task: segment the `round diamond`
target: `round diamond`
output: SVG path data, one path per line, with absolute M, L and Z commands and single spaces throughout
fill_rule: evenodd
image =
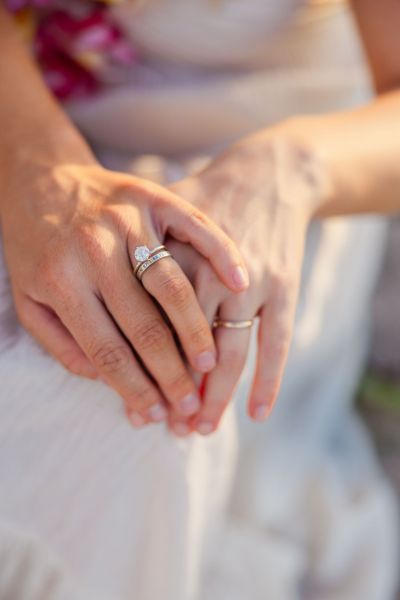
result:
M 144 261 L 148 259 L 151 253 L 148 247 L 146 246 L 138 246 L 135 250 L 134 255 L 136 260 L 140 262 Z

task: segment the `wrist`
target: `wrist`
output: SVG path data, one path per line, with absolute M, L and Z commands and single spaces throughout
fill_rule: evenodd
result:
M 289 119 L 265 130 L 254 134 L 238 143 L 237 148 L 250 147 L 254 162 L 267 169 L 270 164 L 273 171 L 273 177 L 266 177 L 266 185 L 270 186 L 271 179 L 276 182 L 278 200 L 288 208 L 298 213 L 301 218 L 308 222 L 319 215 L 331 201 L 333 189 L 333 180 L 329 167 L 329 163 L 312 138 L 307 136 L 308 128 L 307 118 L 298 117 Z
M 0 212 L 9 201 L 13 202 L 17 199 L 21 188 L 29 189 L 30 184 L 47 173 L 50 175 L 61 165 L 89 165 L 98 164 L 89 147 L 79 133 L 69 122 L 53 122 L 45 128 L 28 127 L 22 135 L 10 136 L 9 143 L 5 144 L 5 152 L 0 155 L 0 160 L 4 168 L 0 177 Z
M 6 164 L 10 173 L 20 175 L 21 169 L 40 168 L 52 168 L 61 163 L 86 164 L 92 164 L 96 162 L 93 153 L 84 139 L 63 114 L 61 118 L 55 119 L 50 123 L 35 123 L 25 128 L 24 132 L 19 131 L 11 133 L 7 149 L 6 155 L 1 157 L 2 161 Z
M 302 116 L 291 118 L 283 122 L 280 126 L 282 134 L 291 146 L 296 149 L 301 164 L 300 171 L 304 181 L 308 183 L 309 193 L 306 209 L 310 220 L 322 216 L 328 207 L 334 202 L 335 192 L 335 177 L 332 166 L 323 143 L 323 136 L 318 136 L 321 116 Z
M 29 193 L 29 182 L 38 170 L 52 169 L 54 165 L 66 163 L 85 164 L 95 161 L 88 146 L 63 110 L 47 89 L 34 62 L 23 44 L 5 10 L 0 8 L 0 79 L 1 83 L 0 106 L 0 128 L 1 132 L 0 151 L 0 209 L 4 208 L 4 203 L 18 199 L 18 192 L 22 189 Z

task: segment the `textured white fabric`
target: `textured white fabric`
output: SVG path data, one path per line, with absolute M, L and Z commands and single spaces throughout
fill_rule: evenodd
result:
M 356 600 L 392 600 L 399 561 L 397 547 L 398 526 L 394 498 L 378 467 L 366 432 L 354 413 L 352 400 L 365 357 L 368 334 L 368 305 L 384 245 L 385 225 L 379 219 L 339 220 L 311 227 L 294 341 L 280 401 L 267 426 L 252 425 L 242 415 L 252 363 L 251 358 L 238 395 L 239 459 L 236 464 L 235 423 L 230 414 L 221 431 L 210 439 L 175 440 L 160 425 L 137 433 L 124 421 L 119 398 L 99 382 L 84 381 L 68 374 L 42 350 L 16 322 L 5 264 L 0 263 L 0 560 L 0 598 L 16 600 L 106 599 L 131 600 L 218 600 Z M 368 96 L 369 90 L 351 21 L 345 11 L 320 5 L 289 20 L 295 1 L 222 0 L 220 10 L 209 0 L 149 0 L 134 12 L 116 9 L 149 60 L 131 78 L 90 103 L 70 106 L 71 113 L 107 164 L 151 176 L 161 181 L 179 177 L 194 166 L 187 158 L 164 156 L 186 153 L 202 155 L 251 130 L 296 113 L 332 110 L 356 104 Z M 204 543 L 208 564 L 198 585 L 197 576 Z M 235 486 L 230 495 L 231 474 L 235 468 Z M 158 156 L 138 157 L 144 151 Z
M 87 590 L 88 598 L 137 598 L 141 600 L 188 600 L 192 596 L 203 535 L 222 507 L 230 477 L 231 461 L 234 448 L 234 431 L 226 419 L 225 428 L 213 439 L 177 440 L 160 425 L 137 432 L 127 422 L 118 396 L 100 382 L 93 382 L 72 376 L 42 351 L 27 333 L 17 326 L 9 333 L 9 323 L 15 323 L 14 314 L 1 311 L 0 336 L 2 343 L 0 358 L 1 404 L 0 449 L 0 556 L 7 554 L 11 575 L 1 562 L 0 577 L 0 599 L 30 600 L 34 594 L 4 596 L 13 576 L 17 587 L 26 567 L 32 563 L 33 576 L 42 586 L 56 563 L 62 583 Z M 10 293 L 2 259 L 0 265 L 1 306 L 8 304 Z M 39 600 L 54 599 L 50 593 Z M 42 545 L 47 552 L 35 553 Z M 28 550 L 21 549 L 21 540 Z
M 320 6 L 302 11 L 275 35 L 259 34 L 259 41 L 264 43 L 257 54 L 260 65 L 256 67 L 223 65 L 218 59 L 227 47 L 229 56 L 238 58 L 253 48 L 255 22 L 261 19 L 229 19 L 224 11 L 204 10 L 209 0 L 186 2 L 186 9 L 179 19 L 164 18 L 165 12 L 162 8 L 165 0 L 144 4 L 143 13 L 133 12 L 132 33 L 141 39 L 146 58 L 150 48 L 162 43 L 162 48 L 134 69 L 128 82 L 124 78 L 88 104 L 80 102 L 70 106 L 70 112 L 83 131 L 94 144 L 126 152 L 172 155 L 210 151 L 249 132 L 294 114 L 322 112 L 344 108 L 361 102 L 369 91 L 368 76 L 364 69 L 362 54 L 352 21 L 345 10 Z M 227 10 L 236 6 L 251 13 L 252 6 L 264 7 L 266 18 L 271 11 L 268 7 L 279 3 L 241 0 L 223 0 L 222 5 Z M 247 30 L 248 39 L 232 41 L 228 32 L 232 29 L 238 32 Z M 174 47 L 180 48 L 180 60 L 173 61 L 167 52 L 173 40 Z M 200 30 L 202 43 L 185 43 L 185 36 L 195 39 Z M 196 7 L 200 7 L 208 26 L 198 20 Z M 201 49 L 207 55 L 206 68 L 197 65 L 204 58 Z M 192 62 L 187 59 L 195 49 L 200 53 Z M 166 0 L 166 6 L 172 9 L 176 0 Z M 123 11 L 123 25 L 129 25 L 129 18 Z M 150 29 L 153 17 L 157 25 Z M 182 4 L 182 0 L 176 3 L 179 9 Z M 174 22 L 174 32 L 169 31 Z
M 376 462 L 367 432 L 351 405 L 363 367 L 368 339 L 369 300 L 375 275 L 380 264 L 385 225 L 375 219 L 336 219 L 322 226 L 314 225 L 309 235 L 304 274 L 293 344 L 279 403 L 265 428 L 256 429 L 249 425 L 242 409 L 239 464 L 231 507 L 226 520 L 226 528 L 211 560 L 204 591 L 199 597 L 223 600 L 275 598 L 279 600 L 351 600 L 360 598 L 374 600 L 394 598 L 399 564 L 398 542 L 399 524 L 395 499 Z M 248 373 L 239 394 L 242 404 L 245 399 Z

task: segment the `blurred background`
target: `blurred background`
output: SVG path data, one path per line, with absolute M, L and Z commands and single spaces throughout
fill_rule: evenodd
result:
M 373 333 L 371 343 L 371 353 L 369 367 L 361 384 L 359 396 L 359 407 L 371 430 L 382 462 L 386 471 L 395 487 L 400 498 L 400 340 L 400 217 L 392 220 L 389 232 L 386 256 L 374 300 L 373 309 Z
M 359 408 L 370 429 L 382 464 L 396 491 L 400 504 L 400 344 L 400 217 L 391 221 L 385 259 L 373 305 L 373 331 L 371 343 L 371 352 L 369 366 L 361 383 L 358 402 Z M 397 596 L 400 600 L 400 589 Z

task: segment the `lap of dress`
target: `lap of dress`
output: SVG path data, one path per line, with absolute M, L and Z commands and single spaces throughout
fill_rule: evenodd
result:
M 229 485 L 231 459 L 235 449 L 233 420 L 228 417 L 220 433 L 209 441 L 199 437 L 188 440 L 176 439 L 161 425 L 136 431 L 127 423 L 118 395 L 100 381 L 90 381 L 70 374 L 41 348 L 18 323 L 13 307 L 10 283 L 2 254 L 0 260 L 0 434 L 0 597 L 16 600 L 75 598 L 71 590 L 85 598 L 107 598 L 151 600 L 189 600 L 196 585 L 199 556 L 206 535 L 223 506 Z
M 370 303 L 385 246 L 386 223 L 375 216 L 351 219 L 333 219 L 322 224 L 313 224 L 309 232 L 293 341 L 280 396 L 270 419 L 263 428 L 252 427 L 239 406 L 240 452 L 231 508 L 226 517 L 226 526 L 210 560 L 205 585 L 200 597 L 215 600 L 264 600 L 269 597 L 277 600 L 394 600 L 398 584 L 399 544 L 399 521 L 397 501 L 377 461 L 369 435 L 354 406 L 354 400 L 367 357 L 370 325 Z M 239 404 L 244 405 L 253 362 L 251 355 L 239 393 Z
M 120 398 L 102 383 L 73 376 L 46 354 L 17 323 L 7 272 L 2 256 L 0 266 L 0 401 L 2 417 L 0 427 L 0 553 L 7 555 L 13 575 L 28 543 L 35 548 L 37 578 L 48 576 L 49 567 L 56 561 L 60 579 L 98 598 L 189 599 L 197 592 L 202 544 L 215 540 L 206 553 L 211 564 L 200 586 L 200 600 L 264 599 L 266 594 L 275 600 L 343 599 L 391 600 L 396 581 L 398 549 L 397 516 L 393 495 L 383 478 L 366 433 L 351 404 L 367 354 L 369 305 L 384 247 L 385 223 L 377 218 L 334 219 L 322 225 L 314 224 L 309 231 L 294 337 L 281 395 L 274 413 L 265 427 L 251 425 L 241 416 L 254 362 L 254 344 L 238 395 L 238 420 L 241 437 L 239 463 L 235 465 L 235 427 L 230 414 L 219 433 L 209 439 L 176 440 L 160 425 L 135 432 L 124 419 Z M 158 177 L 161 181 L 171 173 L 181 176 L 186 168 L 159 159 L 156 166 L 165 170 Z M 233 468 L 236 482 L 228 511 L 226 504 Z M 221 531 L 221 537 L 205 535 Z M 114 162 L 110 154 L 103 162 Z

